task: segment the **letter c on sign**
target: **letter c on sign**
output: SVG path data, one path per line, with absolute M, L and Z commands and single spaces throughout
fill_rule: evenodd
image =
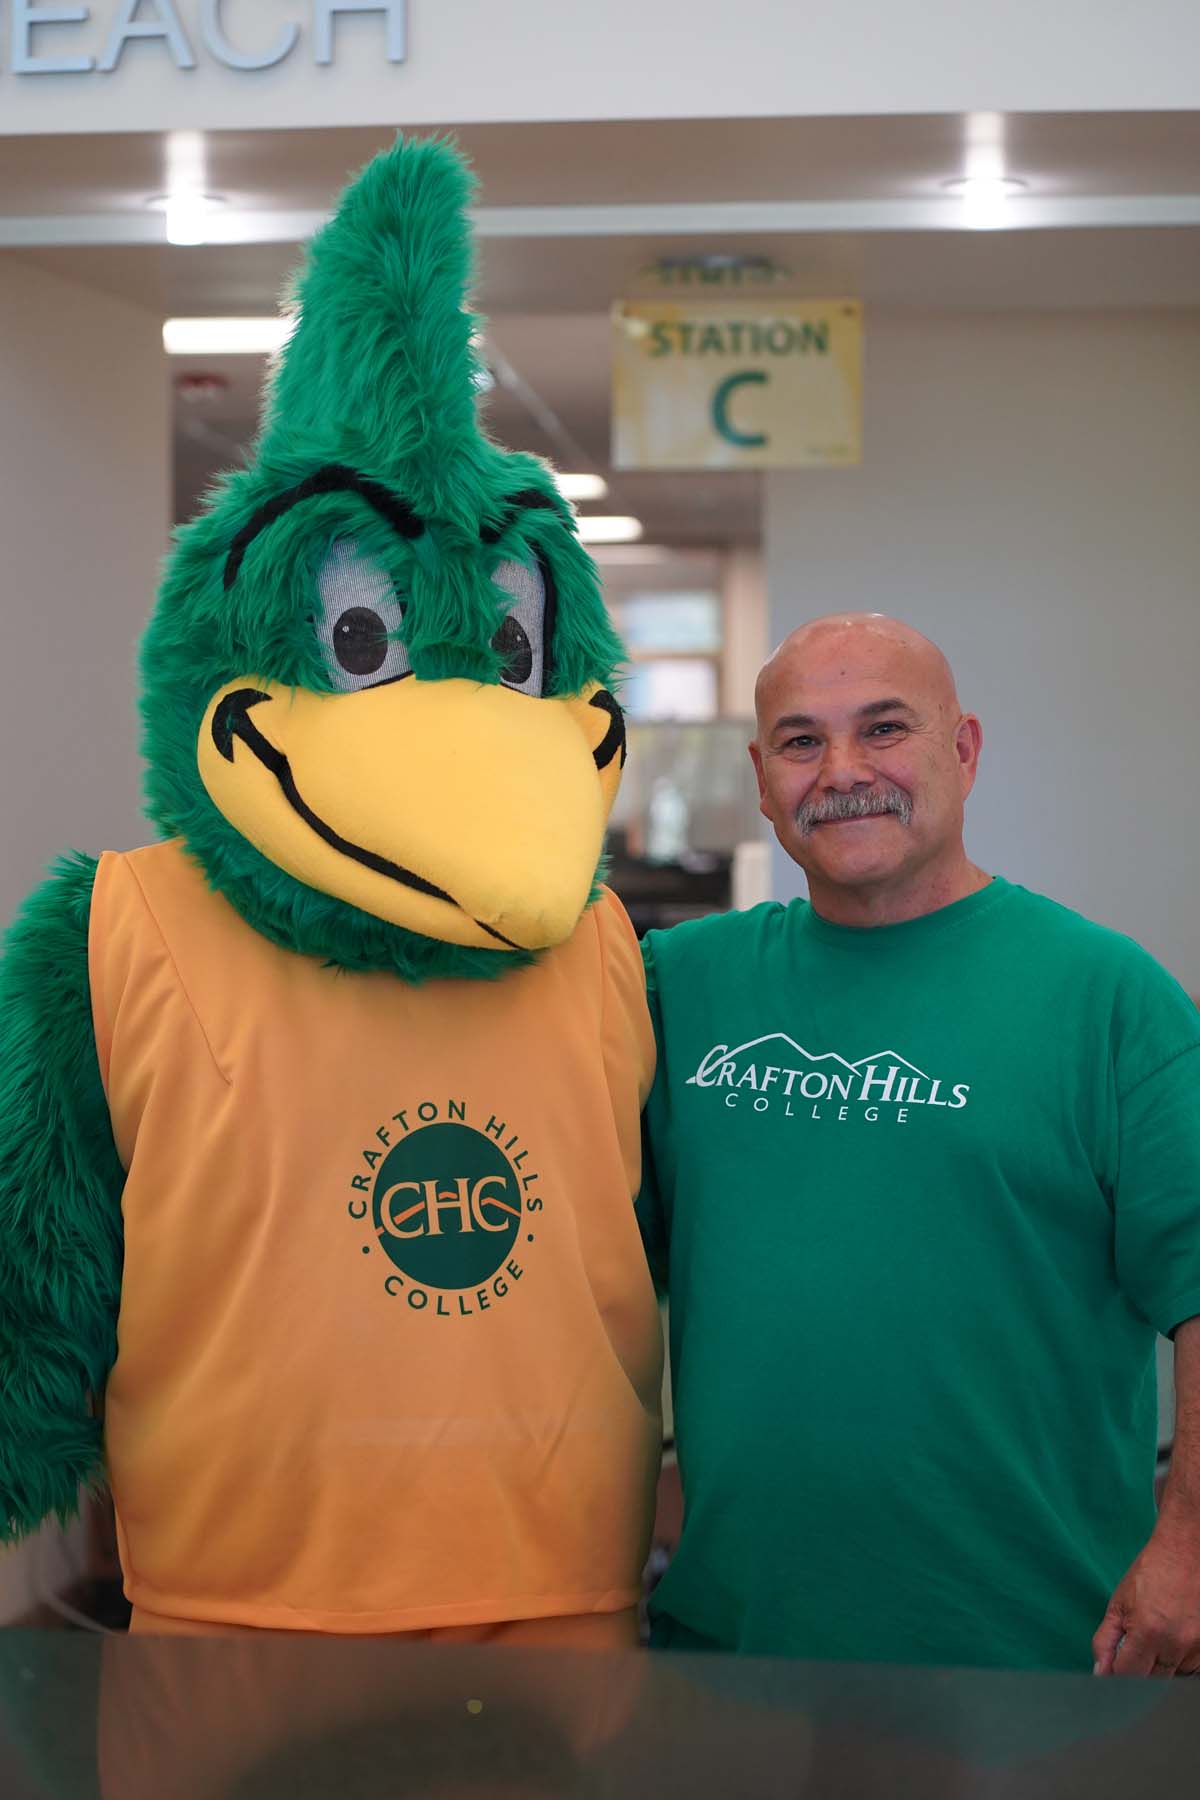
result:
M 748 433 L 741 431 L 731 422 L 728 411 L 730 400 L 735 390 L 746 385 L 765 385 L 769 379 L 768 373 L 760 370 L 746 370 L 728 377 L 720 383 L 713 395 L 711 409 L 713 425 L 718 434 L 728 442 L 739 448 L 752 448 L 766 446 L 768 439 L 765 433 Z
M 262 70 L 276 65 L 286 59 L 295 49 L 300 37 L 299 27 L 294 23 L 284 27 L 280 35 L 270 47 L 260 52 L 245 52 L 236 48 L 225 32 L 221 15 L 222 0 L 202 0 L 201 28 L 206 46 L 215 58 L 231 69 L 250 71 Z

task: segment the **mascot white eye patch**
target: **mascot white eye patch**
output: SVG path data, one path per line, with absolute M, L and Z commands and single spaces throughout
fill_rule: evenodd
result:
M 542 696 L 546 664 L 545 642 L 546 584 L 539 564 L 526 565 L 515 560 L 504 560 L 491 574 L 492 583 L 513 599 L 510 610 L 492 640 L 492 647 L 505 658 L 500 677 L 505 686 L 535 696 Z
M 323 650 L 326 668 L 336 689 L 352 692 L 402 678 L 412 672 L 408 651 L 403 638 L 403 624 L 407 603 L 399 598 L 387 572 L 377 561 L 361 552 L 354 538 L 335 541 L 318 572 L 317 584 L 321 605 L 314 625 Z

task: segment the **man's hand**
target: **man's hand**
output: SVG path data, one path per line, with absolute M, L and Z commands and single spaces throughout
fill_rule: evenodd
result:
M 1165 1677 L 1200 1673 L 1200 1529 L 1180 1527 L 1163 1520 L 1114 1593 L 1102 1623 L 1092 1642 L 1097 1676 Z
M 1157 1525 L 1147 1545 L 1118 1586 L 1093 1641 L 1094 1671 L 1098 1676 L 1163 1676 L 1200 1674 L 1200 1317 L 1191 1317 L 1175 1329 L 1176 1416 L 1174 1449 Z

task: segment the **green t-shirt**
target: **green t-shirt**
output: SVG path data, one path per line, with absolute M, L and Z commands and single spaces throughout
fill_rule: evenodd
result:
M 967 899 L 904 925 L 866 930 L 833 926 L 804 903 L 770 904 L 649 934 L 644 947 L 661 1062 L 646 1114 L 647 1173 L 638 1208 L 655 1273 L 668 1288 L 676 1434 L 686 1504 L 681 1545 L 655 1596 L 656 1641 L 817 1658 L 1084 1669 L 1110 1593 L 1152 1530 L 1156 1431 L 1154 1337 L 1200 1312 L 1200 1014 L 1177 984 L 1136 944 L 999 878 Z

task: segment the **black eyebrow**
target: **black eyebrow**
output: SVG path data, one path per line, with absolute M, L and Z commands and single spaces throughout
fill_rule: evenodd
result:
M 506 498 L 504 513 L 498 525 L 480 527 L 480 540 L 485 544 L 495 544 L 523 510 L 548 510 L 564 518 L 564 508 L 551 496 L 541 490 L 521 490 Z
M 342 464 L 326 464 L 299 483 L 277 495 L 259 507 L 233 540 L 225 566 L 223 580 L 225 592 L 232 587 L 248 549 L 255 537 L 295 505 L 319 495 L 342 491 L 360 494 L 404 539 L 418 538 L 426 528 L 425 523 L 403 499 L 379 483 Z

